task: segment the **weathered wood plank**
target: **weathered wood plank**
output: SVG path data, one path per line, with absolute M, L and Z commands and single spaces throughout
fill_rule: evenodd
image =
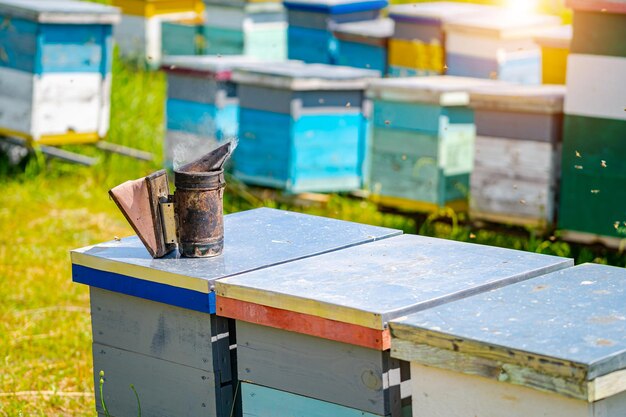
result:
M 460 374 L 453 372 L 412 363 L 411 368 L 413 392 L 413 403 L 414 417 L 459 417 L 463 416 L 490 417 L 527 417 L 531 416 L 570 417 L 588 417 L 593 416 L 590 406 L 584 401 L 566 398 L 551 394 L 475 376 Z
M 230 344 L 227 319 L 151 301 L 112 292 L 92 287 L 90 290 L 93 337 L 94 342 L 192 367 L 216 374 L 216 384 L 231 381 Z
M 337 404 L 380 415 L 389 414 L 391 405 L 385 396 L 384 375 L 388 367 L 384 352 L 248 323 L 244 322 L 237 322 L 238 356 L 238 365 L 239 379 L 285 391 Z M 399 395 L 397 399 L 398 405 L 400 400 Z
M 623 302 L 626 273 L 624 269 L 594 264 L 584 264 L 515 284 L 405 317 L 391 323 L 392 337 L 392 351 L 405 351 L 398 356 L 406 360 L 412 355 L 414 361 L 464 372 L 488 368 L 490 372 L 480 371 L 476 372 L 495 379 L 559 393 L 563 395 L 593 401 L 594 396 L 590 395 L 588 382 L 624 369 L 626 362 L 625 338 L 626 308 Z M 408 343 L 398 349 L 397 340 Z
M 94 361 L 94 384 L 99 387 L 99 370 L 105 371 L 104 396 L 107 407 L 113 416 L 129 416 L 137 414 L 137 402 L 134 394 L 129 385 L 134 384 L 141 402 L 142 415 L 151 416 L 227 416 L 231 409 L 225 410 L 222 400 L 222 387 L 215 387 L 215 379 L 212 373 L 139 354 L 126 351 L 95 343 L 93 347 Z M 96 390 L 96 407 L 99 412 L 103 412 L 100 402 L 99 390 Z

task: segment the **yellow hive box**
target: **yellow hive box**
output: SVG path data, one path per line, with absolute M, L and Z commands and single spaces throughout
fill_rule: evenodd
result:
M 572 28 L 569 24 L 557 28 L 549 30 L 539 35 L 534 38 L 535 42 L 541 46 L 542 54 L 542 84 L 566 84 L 567 63 L 572 35 Z
M 162 15 L 172 14 L 176 13 L 193 12 L 200 14 L 204 12 L 204 5 L 202 0 L 112 0 L 112 5 L 120 8 L 124 14 L 139 16 L 143 16 L 147 18 Z
M 394 66 L 414 69 L 422 71 L 431 71 L 442 74 L 444 70 L 444 53 L 443 46 L 437 41 L 427 43 L 417 40 L 390 39 L 389 44 L 389 65 Z

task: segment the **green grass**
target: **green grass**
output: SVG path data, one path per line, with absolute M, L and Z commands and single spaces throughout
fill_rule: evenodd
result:
M 9 169 L 0 159 L 0 187 L 2 194 L 0 209 L 0 389 L 0 416 L 77 416 L 94 415 L 93 378 L 91 366 L 89 300 L 87 287 L 71 283 L 69 250 L 133 233 L 107 195 L 108 189 L 126 180 L 140 177 L 160 168 L 165 92 L 164 74 L 140 71 L 115 61 L 110 141 L 154 152 L 158 155 L 157 162 L 149 163 L 103 153 L 91 147 L 69 147 L 73 150 L 100 158 L 101 162 L 94 168 L 84 168 L 53 161 L 45 164 L 40 157 L 31 159 L 22 167 Z M 340 196 L 332 196 L 326 206 L 302 209 L 309 213 L 402 229 L 409 233 L 421 232 L 428 235 L 572 257 L 579 262 L 593 261 L 624 266 L 624 257 L 611 252 L 571 246 L 557 239 L 553 241 L 524 233 L 505 233 L 487 230 L 477 230 L 463 224 L 454 214 L 442 213 L 435 217 L 448 217 L 448 223 L 379 212 L 374 204 Z M 231 181 L 225 200 L 225 211 L 232 212 L 264 205 L 289 209 L 293 207 L 255 198 L 242 186 Z

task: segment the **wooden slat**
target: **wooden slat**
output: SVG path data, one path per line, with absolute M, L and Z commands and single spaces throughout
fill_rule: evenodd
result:
M 224 297 L 216 297 L 217 315 L 252 323 L 309 335 L 339 342 L 346 343 L 378 350 L 387 350 L 390 346 L 389 329 L 379 330 L 373 329 L 333 320 L 324 319 L 316 316 L 289 311 L 242 301 Z
M 94 384 L 99 387 L 99 370 L 105 371 L 104 396 L 107 407 L 112 415 L 121 417 L 136 415 L 138 410 L 136 398 L 130 387 L 132 383 L 139 394 L 143 416 L 191 416 L 204 417 L 211 415 L 227 417 L 230 409 L 226 411 L 222 399 L 222 390 L 229 392 L 230 386 L 223 388 L 215 386 L 215 379 L 212 373 L 95 343 L 93 347 L 94 365 Z M 99 390 L 96 390 L 96 407 L 99 412 L 103 412 L 100 402 Z
M 361 411 L 356 409 L 350 408 L 304 396 L 297 395 L 287 392 L 245 382 L 241 384 L 243 415 L 245 417 L 263 417 L 261 416 L 283 417 L 378 417 L 378 415 Z
M 218 384 L 231 381 L 230 349 L 231 341 L 229 335 L 227 319 L 172 306 L 91 287 L 91 316 L 94 342 L 111 346 L 125 350 L 214 373 Z
M 389 411 L 390 405 L 385 398 L 383 374 L 386 370 L 385 357 L 384 352 L 327 340 L 310 336 L 237 321 L 238 357 L 239 379 L 280 390 L 302 395 L 384 416 Z

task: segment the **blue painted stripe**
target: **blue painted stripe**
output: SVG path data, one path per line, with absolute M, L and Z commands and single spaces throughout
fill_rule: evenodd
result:
M 215 303 L 215 292 L 207 294 L 199 292 L 175 287 L 163 284 L 142 280 L 119 274 L 102 271 L 74 264 L 72 266 L 72 278 L 74 282 L 83 284 L 107 290 L 179 307 L 210 314 L 215 314 L 216 310 Z
M 167 120 L 167 129 L 191 133 L 198 135 L 210 137 L 214 137 L 219 140 L 238 135 L 238 120 L 239 106 L 235 104 L 228 105 L 223 108 L 217 108 L 215 105 L 176 99 L 168 99 L 166 108 Z
M 112 25 L 41 24 L 20 19 L 8 19 L 4 16 L 0 16 L 3 23 L 0 27 L 0 44 L 3 49 L 3 53 L 0 57 L 0 66 L 12 68 L 36 74 L 68 72 L 95 73 L 107 74 L 111 72 L 113 43 L 112 38 Z
M 293 26 L 289 26 L 287 33 L 288 40 L 287 53 L 289 59 L 300 60 L 309 63 L 319 63 L 332 64 L 336 62 L 336 57 L 338 48 L 336 39 L 330 31 Z
M 338 49 L 337 64 L 341 65 L 367 69 L 377 70 L 384 74 L 386 73 L 387 61 L 387 52 L 385 48 L 378 47 L 370 45 L 347 41 L 337 40 Z
M 373 10 L 377 10 L 385 8 L 388 4 L 388 0 L 379 0 L 377 1 L 369 1 L 350 3 L 345 4 L 331 5 L 313 2 L 308 4 L 294 3 L 287 1 L 283 3 L 286 8 L 292 10 L 307 11 L 321 13 L 338 14 L 350 13 Z
M 359 182 L 363 175 L 367 139 L 365 118 L 360 113 L 338 114 L 304 115 L 294 121 L 290 115 L 252 109 L 240 108 L 240 143 L 234 155 L 235 171 L 249 180 L 253 178 L 259 183 L 270 180 L 288 182 L 294 186 L 303 181 L 352 178 L 351 183 Z
M 21 19 L 10 18 L 0 15 L 0 32 L 0 45 L 4 51 L 0 57 L 0 66 L 6 67 L 28 72 L 34 72 L 36 51 L 37 49 L 37 33 L 38 25 L 34 22 Z
M 241 382 L 242 404 L 243 415 L 245 416 L 300 417 L 380 417 L 371 413 L 348 407 L 312 398 L 270 388 L 246 382 Z
M 440 116 L 447 116 L 450 124 L 461 123 L 474 123 L 474 111 L 466 107 L 444 107 L 436 105 L 421 103 L 410 103 L 394 102 L 382 100 L 376 100 L 374 103 L 373 122 L 374 126 L 384 129 L 405 129 L 428 134 L 437 135 L 441 134 L 440 129 Z
M 41 24 L 39 31 L 40 43 L 42 48 L 38 53 L 41 64 L 41 73 L 68 72 L 100 72 L 104 74 L 110 71 L 108 64 L 110 51 L 107 50 L 107 46 L 110 42 L 111 27 L 106 25 L 67 25 Z

